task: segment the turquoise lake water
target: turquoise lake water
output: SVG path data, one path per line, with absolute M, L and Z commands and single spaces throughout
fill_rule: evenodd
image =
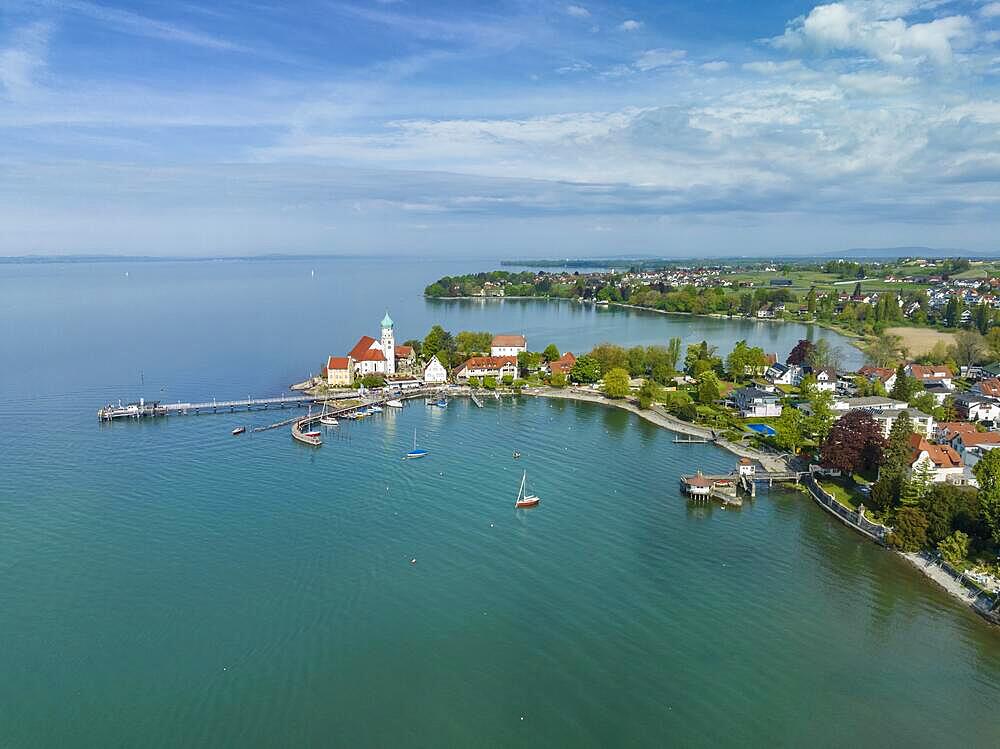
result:
M 940 592 L 902 561 L 847 530 L 799 493 L 766 492 L 737 511 L 686 504 L 676 488 L 680 472 L 729 470 L 734 457 L 709 445 L 673 445 L 673 436 L 617 409 L 523 397 L 477 409 L 462 400 L 441 411 L 418 404 L 330 432 L 319 450 L 293 443 L 286 430 L 231 438 L 232 426 L 271 421 L 275 412 L 98 425 L 94 411 L 108 400 L 138 396 L 172 400 L 276 394 L 376 327 L 387 305 L 402 338 L 421 335 L 436 320 L 451 328 L 523 331 L 534 341 L 580 350 L 602 340 L 644 344 L 707 338 L 724 350 L 744 336 L 784 356 L 800 336 L 832 334 L 793 325 L 737 323 L 529 302 L 431 303 L 418 294 L 427 281 L 471 267 L 462 263 L 343 261 L 0 266 L 0 632 L 0 746 L 484 746 L 845 745 L 996 746 L 1000 741 L 1000 634 Z M 531 512 L 512 509 L 522 468 L 543 504 Z M 402 462 L 416 430 L 429 458 Z

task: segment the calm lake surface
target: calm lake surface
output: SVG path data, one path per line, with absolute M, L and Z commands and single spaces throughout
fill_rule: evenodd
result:
M 404 260 L 0 265 L 0 633 L 0 746 L 477 746 L 852 745 L 996 746 L 1000 741 L 1000 633 L 957 605 L 906 564 L 847 530 L 798 493 L 766 492 L 737 511 L 689 506 L 677 493 L 679 472 L 729 470 L 734 457 L 709 445 L 673 445 L 672 435 L 615 409 L 526 398 L 474 408 L 462 400 L 441 411 L 419 404 L 332 432 L 318 451 L 293 443 L 286 430 L 232 438 L 233 426 L 273 421 L 274 411 L 99 425 L 94 411 L 107 401 L 141 396 L 178 401 L 278 394 L 376 326 L 388 306 L 400 339 L 419 337 L 436 321 L 448 328 L 526 332 L 532 347 L 583 350 L 602 340 L 646 344 L 707 339 L 725 353 L 739 337 L 784 356 L 800 337 L 838 336 L 802 326 L 679 317 L 542 302 L 427 302 L 419 293 L 434 278 L 491 265 Z M 511 508 L 523 468 L 542 505 L 519 514 Z M 431 455 L 423 461 L 401 462 L 415 431 Z M 841 339 L 845 362 L 857 358 Z

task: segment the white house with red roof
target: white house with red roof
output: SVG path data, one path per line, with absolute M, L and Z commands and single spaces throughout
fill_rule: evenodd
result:
M 369 336 L 362 336 L 351 350 L 348 355 L 354 362 L 355 375 L 361 377 L 373 374 L 379 374 L 387 376 L 395 374 L 396 370 L 396 349 L 394 337 L 394 324 L 387 311 L 381 323 L 381 335 L 379 341 Z
M 505 334 L 501 334 L 493 337 L 491 344 L 491 357 L 517 357 L 518 353 L 527 351 L 526 337 L 522 335 Z
M 904 371 L 907 375 L 916 379 L 925 387 L 935 384 L 939 384 L 949 389 L 953 389 L 953 374 L 949 367 L 945 365 L 920 365 L 911 363 L 904 366 Z
M 914 433 L 910 435 L 909 444 L 911 452 L 909 464 L 909 470 L 911 476 L 923 466 L 928 467 L 932 482 L 959 481 L 966 470 L 960 454 L 950 445 L 935 445 L 926 441 L 922 435 Z
M 465 382 L 471 377 L 493 377 L 499 380 L 503 377 L 509 375 L 517 378 L 518 371 L 517 358 L 513 356 L 491 357 L 471 357 L 455 371 L 456 379 L 461 382 Z
M 448 374 L 446 369 L 442 364 L 436 355 L 433 355 L 424 367 L 422 378 L 425 383 L 434 384 L 439 384 L 447 381 Z

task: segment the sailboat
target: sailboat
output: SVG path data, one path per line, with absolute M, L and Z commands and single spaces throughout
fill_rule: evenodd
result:
M 327 402 L 324 402 L 323 412 L 320 419 L 320 423 L 325 426 L 338 426 L 338 420 L 328 410 Z
M 515 509 L 523 509 L 535 507 L 539 504 L 540 498 L 533 494 L 528 493 L 526 486 L 526 471 L 524 471 L 517 498 L 515 504 Z
M 417 448 L 417 437 L 416 430 L 414 430 L 413 448 L 405 454 L 404 459 L 414 459 L 426 457 L 429 454 L 428 450 Z

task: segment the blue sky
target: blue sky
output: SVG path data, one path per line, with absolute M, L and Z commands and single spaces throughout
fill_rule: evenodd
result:
M 1000 1 L 883 0 L 828 3 L 719 0 L 643 2 L 308 2 L 4 0 L 0 11 L 0 254 L 87 253 L 215 255 L 302 252 L 512 256 L 798 254 L 856 246 L 926 245 L 1000 251 Z

